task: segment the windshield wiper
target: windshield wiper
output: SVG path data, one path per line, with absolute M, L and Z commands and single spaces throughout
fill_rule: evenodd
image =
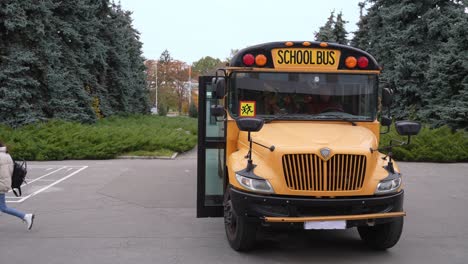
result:
M 346 121 L 351 123 L 353 127 L 354 126 L 358 126 L 357 125 L 354 121 L 342 116 L 333 114 L 327 114 L 325 115 L 319 115 L 317 116 L 328 117 L 332 117 L 342 121 Z

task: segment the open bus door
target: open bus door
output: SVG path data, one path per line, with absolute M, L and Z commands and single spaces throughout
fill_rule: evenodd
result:
M 219 217 L 223 216 L 223 201 L 225 166 L 225 121 L 218 121 L 217 118 L 211 115 L 211 106 L 223 104 L 221 100 L 217 99 L 214 95 L 215 88 L 212 84 L 212 80 L 215 76 L 199 76 L 198 129 L 198 148 L 197 171 L 197 217 Z

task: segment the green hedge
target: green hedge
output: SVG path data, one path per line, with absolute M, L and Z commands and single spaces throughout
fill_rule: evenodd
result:
M 191 149 L 197 144 L 197 119 L 185 117 L 167 117 L 143 115 L 136 115 L 124 117 L 114 117 L 103 119 L 92 125 L 81 124 L 56 120 L 27 126 L 17 129 L 0 126 L 0 138 L 8 147 L 13 157 L 29 160 L 55 160 L 78 159 L 108 159 L 128 153 L 152 153 L 183 152 Z M 425 125 L 419 135 L 411 137 L 411 144 L 403 147 L 395 147 L 393 151 L 395 160 L 408 161 L 449 162 L 468 162 L 468 132 L 464 130 L 453 131 L 447 127 L 432 129 Z M 381 136 L 381 146 L 387 146 L 391 138 L 406 140 L 406 138 L 398 135 L 393 126 L 391 132 Z
M 428 126 L 424 126 L 418 135 L 412 136 L 410 145 L 392 148 L 395 160 L 410 161 L 441 162 L 468 162 L 468 132 L 464 130 L 453 131 L 448 127 L 446 126 L 434 129 L 430 129 Z M 382 147 L 388 145 L 391 138 L 406 141 L 406 137 L 399 136 L 393 126 L 389 134 L 382 135 L 380 145 Z
M 183 152 L 191 149 L 197 144 L 197 120 L 185 117 L 166 117 L 143 115 L 124 117 L 114 117 L 103 119 L 92 125 L 81 124 L 57 120 L 27 126 L 17 129 L 13 129 L 4 126 L 0 127 L 0 139 L 7 145 L 12 156 L 28 160 L 55 160 L 78 159 L 109 159 L 129 152 L 142 151 L 150 152 L 163 151 Z

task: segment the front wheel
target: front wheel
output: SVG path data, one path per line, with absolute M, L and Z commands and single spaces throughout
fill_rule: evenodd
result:
M 248 221 L 247 217 L 237 215 L 233 208 L 229 190 L 226 190 L 224 200 L 224 219 L 226 235 L 229 243 L 232 248 L 237 251 L 247 251 L 253 248 L 255 242 L 256 236 L 257 224 L 252 222 Z
M 402 232 L 403 228 L 403 217 L 399 217 L 399 218 L 392 222 L 381 224 L 374 226 L 364 226 L 358 227 L 358 231 L 362 240 L 364 241 L 367 246 L 373 249 L 378 250 L 384 250 L 392 247 L 398 242 Z

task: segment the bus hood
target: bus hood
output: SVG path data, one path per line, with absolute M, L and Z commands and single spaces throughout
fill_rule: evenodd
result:
M 355 153 L 377 148 L 377 137 L 368 129 L 361 126 L 352 126 L 351 124 L 335 123 L 288 122 L 288 123 L 279 122 L 265 124 L 260 132 L 252 133 L 252 140 L 268 147 L 273 145 L 277 149 L 286 152 L 292 151 L 295 153 L 315 151 L 322 148 L 326 147 L 342 153 Z M 254 144 L 255 149 L 260 150 L 260 148 Z

